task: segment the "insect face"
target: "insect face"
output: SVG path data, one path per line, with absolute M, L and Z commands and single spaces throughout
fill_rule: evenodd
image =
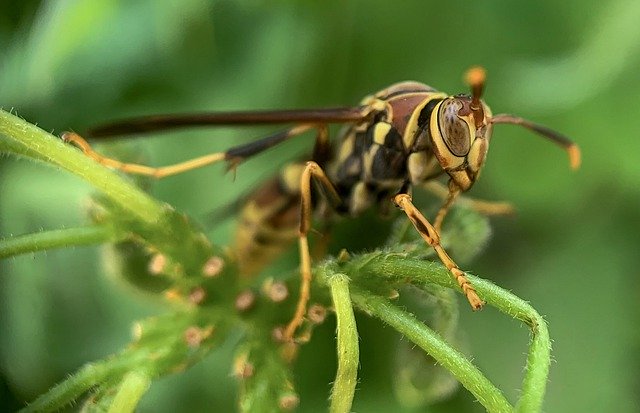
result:
M 479 101 L 479 106 L 474 108 L 473 98 L 465 95 L 456 95 L 443 100 L 437 104 L 430 121 L 430 134 L 433 151 L 443 169 L 461 190 L 466 191 L 471 187 L 477 178 L 485 159 L 492 127 L 486 117 L 491 114 L 490 110 L 484 103 Z

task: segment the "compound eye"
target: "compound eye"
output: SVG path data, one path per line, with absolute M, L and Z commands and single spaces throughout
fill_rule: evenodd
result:
M 442 138 L 450 152 L 456 156 L 462 157 L 468 154 L 471 144 L 471 136 L 470 125 L 463 119 L 459 116 L 459 112 L 463 107 L 463 103 L 459 100 L 454 98 L 445 100 L 441 105 L 439 110 L 438 123 L 439 128 Z

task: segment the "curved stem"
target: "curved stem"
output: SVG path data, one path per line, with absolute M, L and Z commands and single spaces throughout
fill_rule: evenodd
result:
M 541 410 L 545 393 L 551 358 L 551 344 L 546 323 L 542 317 L 525 301 L 488 281 L 472 276 L 472 282 L 481 291 L 484 298 L 492 305 L 502 312 L 525 323 L 531 330 L 531 335 L 521 393 L 522 395 L 516 406 L 517 412 L 537 412 Z
M 523 412 L 536 412 L 541 410 L 545 393 L 550 363 L 551 343 L 544 319 L 524 300 L 486 280 L 467 274 L 469 279 L 482 299 L 502 312 L 525 323 L 531 330 L 531 337 L 522 388 L 522 395 L 517 404 L 517 410 Z M 352 289 L 361 281 L 365 282 L 376 278 L 382 282 L 400 282 L 404 283 L 409 279 L 413 284 L 425 286 L 436 284 L 461 292 L 460 288 L 450 276 L 446 268 L 440 264 L 409 257 L 405 254 L 376 252 L 359 256 L 346 263 L 340 270 L 350 275 L 352 279 Z
M 464 387 L 468 389 L 489 412 L 510 412 L 514 409 L 499 390 L 462 354 L 448 344 L 436 333 L 412 315 L 391 304 L 388 300 L 372 294 L 364 290 L 352 286 L 352 298 L 357 307 L 383 321 L 395 329 L 421 348 L 434 358 L 458 380 Z
M 4 258 L 17 255 L 36 252 L 49 249 L 74 246 L 80 246 L 98 244 L 113 240 L 116 236 L 108 226 L 90 226 L 48 231 L 17 236 L 5 239 L 0 239 L 0 258 Z
M 121 207 L 147 223 L 153 223 L 159 220 L 164 212 L 164 206 L 146 194 L 129 181 L 99 164 L 70 145 L 66 144 L 56 137 L 16 116 L 0 109 L 0 152 L 7 152 L 44 162 L 64 169 L 78 176 L 87 181 Z

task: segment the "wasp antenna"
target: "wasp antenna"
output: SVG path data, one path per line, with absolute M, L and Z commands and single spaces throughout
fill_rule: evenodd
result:
M 514 124 L 522 126 L 542 136 L 563 147 L 567 151 L 571 168 L 575 170 L 579 168 L 581 163 L 581 152 L 578 146 L 569 138 L 551 129 L 516 116 L 508 114 L 500 114 L 492 117 L 489 123 L 496 124 L 501 123 L 510 124 Z
M 484 113 L 482 105 L 480 101 L 483 91 L 486 78 L 486 73 L 485 69 L 479 66 L 471 67 L 466 73 L 465 78 L 466 83 L 470 86 L 472 95 L 471 108 L 473 112 L 476 125 L 478 128 L 482 126 L 484 121 Z
M 479 105 L 481 96 L 483 92 L 484 86 L 486 79 L 486 73 L 485 69 L 479 66 L 471 67 L 466 73 L 465 78 L 466 83 L 470 86 L 472 94 L 472 101 L 474 105 Z

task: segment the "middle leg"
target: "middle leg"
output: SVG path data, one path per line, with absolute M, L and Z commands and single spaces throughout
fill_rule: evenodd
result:
M 509 202 L 490 201 L 473 198 L 456 194 L 455 201 L 459 204 L 467 206 L 481 214 L 490 216 L 495 215 L 509 215 L 515 213 L 515 208 Z M 454 200 L 449 188 L 437 181 L 429 181 L 420 186 L 445 201 L 441 210 L 449 203 L 448 210 L 452 204 Z M 438 231 L 446 214 L 444 213 L 438 226 L 437 218 L 434 226 Z
M 284 341 L 292 341 L 295 331 L 303 322 L 310 296 L 311 278 L 311 257 L 308 240 L 308 233 L 311 228 L 312 214 L 313 212 L 311 194 L 311 182 L 313 178 L 322 188 L 321 193 L 325 194 L 331 204 L 335 206 L 341 203 L 341 199 L 335 188 L 322 169 L 316 162 L 311 161 L 306 163 L 305 167 L 300 179 L 300 186 L 301 200 L 299 234 L 298 238 L 299 244 L 301 283 L 299 297 L 294 315 L 292 319 L 286 327 L 284 335 Z

